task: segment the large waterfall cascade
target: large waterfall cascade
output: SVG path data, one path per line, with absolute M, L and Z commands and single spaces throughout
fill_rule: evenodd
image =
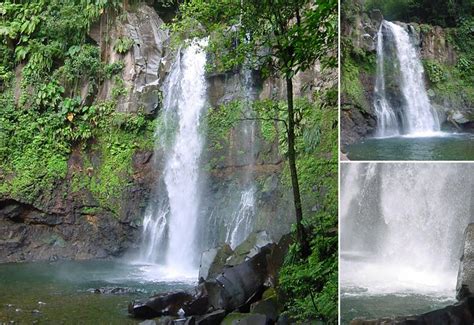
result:
M 224 221 L 225 241 L 234 248 L 247 238 L 253 230 L 256 212 L 256 189 L 254 168 L 257 154 L 257 125 L 254 119 L 243 120 L 238 128 L 239 158 L 243 165 L 243 172 L 239 173 L 240 201 L 228 216 L 214 215 L 203 216 L 200 207 L 201 180 L 201 157 L 205 140 L 201 130 L 200 124 L 207 101 L 207 84 L 205 76 L 206 53 L 200 48 L 206 44 L 195 42 L 180 53 L 173 65 L 163 87 L 163 110 L 156 132 L 155 157 L 164 157 L 161 163 L 162 177 L 158 180 L 155 191 L 144 216 L 140 262 L 158 266 L 160 274 L 171 273 L 178 278 L 195 276 L 201 250 L 206 248 L 196 242 L 202 239 L 206 242 L 214 242 L 214 239 L 204 238 L 199 239 L 197 221 L 208 223 L 208 227 L 218 227 Z M 245 116 L 254 117 L 252 102 L 257 98 L 251 69 L 243 69 L 240 79 L 242 110 Z M 212 237 L 220 232 L 217 228 L 207 234 Z M 215 218 L 224 218 L 221 222 Z
M 399 294 L 416 293 L 454 297 L 460 254 L 465 227 L 471 221 L 473 185 L 472 168 L 454 164 L 359 164 L 355 166 L 343 164 L 341 172 L 341 286 L 347 290 L 355 289 L 366 294 Z
M 401 134 L 411 136 L 428 136 L 433 135 L 441 129 L 437 113 L 432 107 L 425 87 L 424 72 L 419 53 L 409 32 L 403 27 L 388 21 L 383 21 L 377 35 L 377 67 L 374 100 L 374 106 L 378 121 L 377 137 L 397 136 Z M 388 45 L 394 45 L 397 62 L 397 69 L 399 73 L 398 82 L 403 101 L 402 107 L 395 107 L 390 102 L 387 89 L 387 66 L 391 64 L 386 54 Z M 391 41 L 395 44 L 386 44 Z
M 195 41 L 178 56 L 164 85 L 163 94 L 164 94 L 162 118 L 164 123 L 158 124 L 156 150 L 165 152 L 163 179 L 157 186 L 166 187 L 156 190 L 157 196 L 166 193 L 166 198 L 157 202 L 152 201 L 148 207 L 143 224 L 142 260 L 149 263 L 163 264 L 172 272 L 179 274 L 191 274 L 197 269 L 196 260 L 195 235 L 199 211 L 199 164 L 203 146 L 203 137 L 200 132 L 200 122 L 206 103 L 206 85 L 205 74 L 206 54 L 201 48 L 207 41 Z M 168 135 L 174 131 L 173 137 Z

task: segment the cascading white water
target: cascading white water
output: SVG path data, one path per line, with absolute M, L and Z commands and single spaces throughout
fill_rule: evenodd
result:
M 384 22 L 383 21 L 377 34 L 377 57 L 376 62 L 377 66 L 376 75 L 376 80 L 374 92 L 374 107 L 376 112 L 378 125 L 377 132 L 377 136 L 383 137 L 390 136 L 399 135 L 399 125 L 394 111 L 387 99 L 387 96 L 385 88 L 385 69 L 384 67 L 385 63 L 383 33 Z
M 226 237 L 226 241 L 233 249 L 246 239 L 252 230 L 253 219 L 255 215 L 255 186 L 251 186 L 246 190 L 241 193 L 241 198 L 238 209 L 232 216 L 232 225 L 228 228 Z
M 424 71 L 418 52 L 408 32 L 403 27 L 388 21 L 383 21 L 378 33 L 377 54 L 377 78 L 375 88 L 375 97 L 374 104 L 379 123 L 378 128 L 378 136 L 392 136 L 401 133 L 413 136 L 421 136 L 430 135 L 440 130 L 440 125 L 438 117 L 431 105 L 425 88 Z M 391 34 L 395 47 L 400 72 L 399 85 L 405 103 L 403 108 L 399 107 L 392 107 L 387 98 L 385 80 L 386 76 L 384 67 L 386 63 L 386 57 L 384 54 L 384 30 Z M 402 117 L 402 126 L 397 120 L 396 115 L 394 110 L 400 110 Z
M 461 247 L 465 228 L 471 220 L 474 179 L 472 166 L 453 164 L 362 164 L 358 169 L 352 169 L 343 163 L 341 173 L 342 177 L 341 198 L 351 200 L 340 204 L 349 206 L 341 210 L 341 287 L 346 288 L 364 288 L 363 294 L 399 294 L 416 293 L 433 295 L 454 296 Z M 365 174 L 376 165 L 375 176 L 368 182 L 366 176 L 358 177 L 352 173 Z M 354 187 L 360 195 L 347 194 L 353 192 Z
M 254 174 L 253 169 L 255 165 L 256 145 L 255 147 L 256 135 L 256 125 L 255 120 L 247 120 L 241 122 L 241 142 L 244 146 L 244 155 L 243 160 L 246 167 L 243 178 L 243 184 L 244 188 L 241 193 L 241 196 L 238 208 L 232 215 L 230 223 L 227 227 L 226 240 L 233 249 L 246 239 L 253 229 L 253 223 L 256 211 L 255 200 L 256 188 L 254 180 Z M 254 113 L 252 103 L 254 99 L 254 90 L 252 76 L 252 71 L 249 69 L 243 69 L 243 112 L 246 117 L 254 118 Z
M 158 190 L 156 195 L 167 195 L 166 200 L 161 200 L 158 204 L 151 203 L 144 218 L 143 229 L 142 260 L 151 263 L 165 264 L 170 269 L 178 273 L 186 274 L 191 270 L 196 269 L 195 261 L 199 252 L 195 252 L 195 245 L 194 241 L 199 208 L 199 194 L 198 187 L 199 165 L 203 144 L 203 140 L 199 128 L 201 116 L 206 102 L 206 86 L 205 75 L 206 53 L 200 48 L 205 45 L 206 41 L 194 41 L 177 58 L 165 83 L 163 92 L 164 96 L 162 118 L 164 122 L 157 127 L 157 150 L 166 153 L 163 175 L 163 182 L 158 185 L 164 186 L 166 191 L 162 189 Z M 174 133 L 170 140 L 170 132 Z

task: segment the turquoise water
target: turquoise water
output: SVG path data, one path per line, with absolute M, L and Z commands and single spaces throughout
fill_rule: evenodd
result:
M 87 261 L 85 262 L 70 262 L 7 264 L 0 264 L 0 322 L 13 322 L 22 324 L 41 323 L 68 324 L 136 324 L 140 322 L 128 317 L 127 306 L 130 301 L 144 298 L 157 293 L 180 289 L 189 291 L 195 283 L 192 279 L 173 279 L 163 270 L 156 266 L 148 265 L 134 265 L 118 261 Z M 94 293 L 94 289 L 99 288 L 113 289 L 118 287 L 126 289 L 126 293 L 118 294 L 102 294 Z
M 348 290 L 343 288 L 341 291 L 341 324 L 349 324 L 350 321 L 356 318 L 376 319 L 386 317 L 405 316 L 425 313 L 431 311 L 445 307 L 456 302 L 454 299 L 449 297 L 440 297 L 415 294 L 396 295 L 392 294 L 378 295 L 374 295 L 364 294 L 363 290 L 358 291 L 354 289 Z
M 347 147 L 347 155 L 350 160 L 474 160 L 474 134 L 453 134 L 443 133 L 442 135 L 431 137 L 404 137 L 372 138 L 366 139 L 359 143 L 354 144 Z

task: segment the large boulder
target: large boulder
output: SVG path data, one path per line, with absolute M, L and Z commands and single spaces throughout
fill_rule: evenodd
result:
M 226 310 L 234 310 L 248 303 L 250 299 L 262 294 L 264 290 L 264 285 L 267 278 L 267 255 L 270 251 L 269 247 L 265 245 L 258 254 L 236 266 L 226 268 L 215 280 L 220 287 L 220 307 Z
M 257 232 L 254 232 L 249 235 L 246 240 L 236 247 L 233 254 L 226 260 L 226 265 L 231 266 L 237 265 L 254 256 L 258 254 L 263 247 L 274 242 L 270 237 L 266 231 L 261 231 Z
M 150 298 L 144 302 L 133 302 L 129 304 L 128 309 L 129 314 L 136 318 L 144 319 L 148 319 L 163 316 L 177 316 L 180 309 L 188 302 L 192 301 L 193 297 L 188 293 L 179 291 L 181 292 L 164 293 L 154 296 Z
M 224 319 L 226 315 L 226 311 L 221 309 L 222 310 L 217 310 L 211 313 L 205 315 L 200 318 L 196 323 L 196 324 L 201 325 L 213 325 L 220 324 L 223 319 Z
M 464 242 L 457 280 L 456 291 L 456 296 L 458 300 L 460 300 L 469 295 L 474 293 L 474 223 L 470 223 L 467 227 L 465 231 Z
M 200 282 L 210 279 L 215 278 L 222 270 L 226 266 L 226 261 L 233 253 L 232 248 L 227 244 L 225 244 L 220 247 L 210 249 L 202 253 L 201 258 L 199 272 L 199 278 Z
M 250 310 L 251 313 L 265 315 L 268 320 L 274 324 L 277 320 L 279 315 L 278 308 L 278 301 L 276 292 L 273 288 L 269 288 L 264 292 L 262 296 L 262 300 L 256 302 L 251 305 Z
M 229 314 L 225 317 L 225 318 L 221 323 L 221 325 L 266 325 L 267 323 L 267 319 L 265 315 L 253 313 L 240 313 L 234 312 Z

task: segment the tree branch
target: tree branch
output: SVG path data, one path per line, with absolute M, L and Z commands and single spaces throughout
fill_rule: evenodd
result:
M 248 117 L 244 117 L 240 119 L 237 120 L 242 121 L 267 121 L 280 122 L 284 124 L 286 130 L 288 130 L 287 122 L 285 120 L 276 118 L 260 118 L 262 117 L 256 118 Z

